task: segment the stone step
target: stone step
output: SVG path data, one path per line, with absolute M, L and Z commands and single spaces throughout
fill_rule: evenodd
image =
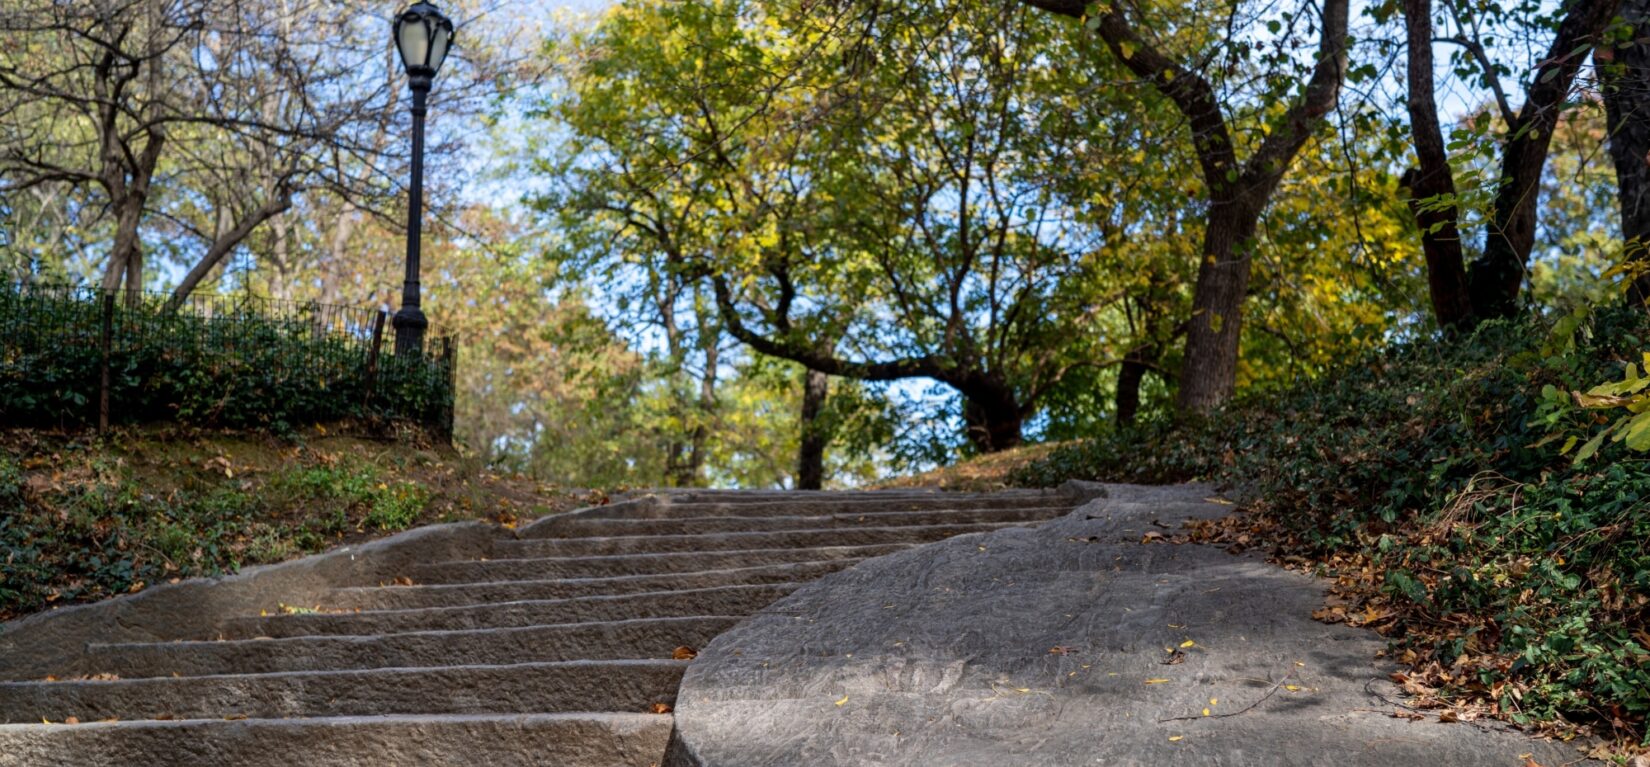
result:
M 610 660 L 494 665 L 293 672 L 106 680 L 0 683 L 0 723 L 61 722 L 73 716 L 83 723 L 107 719 L 203 719 L 232 717 L 277 718 L 403 714 L 483 714 L 600 711 L 647 713 L 655 703 L 672 704 L 686 661 L 664 660 Z
M 1028 525 L 1023 522 L 1001 522 L 893 527 L 860 527 L 841 529 L 790 530 L 766 532 L 718 533 L 698 535 L 644 535 L 553 539 L 505 540 L 495 544 L 494 554 L 502 558 L 579 557 L 682 552 L 701 552 L 781 548 L 815 548 L 829 546 L 855 546 L 926 543 L 964 534 L 994 531 L 1006 527 Z
M 582 516 L 609 518 L 645 518 L 662 519 L 719 516 L 810 516 L 835 514 L 909 511 L 980 510 L 1058 506 L 1073 507 L 1072 500 L 1062 495 L 1037 493 L 1011 496 L 970 495 L 939 495 L 935 496 L 853 500 L 835 497 L 808 498 L 792 500 L 698 500 L 671 498 L 652 503 L 628 503 L 596 508 L 577 513 Z
M 473 582 L 429 585 L 354 587 L 336 589 L 325 596 L 321 604 L 328 608 L 382 610 L 456 606 L 510 601 L 559 599 L 744 585 L 805 582 L 854 565 L 859 559 L 835 560 L 682 573 L 596 578 L 539 579 Z
M 530 538 L 651 535 L 671 535 L 932 525 L 980 523 L 1040 522 L 1063 516 L 1071 511 L 1069 506 L 1037 506 L 1020 508 L 961 510 L 936 510 L 857 513 L 849 512 L 811 516 L 777 516 L 763 517 L 717 516 L 663 519 L 611 519 L 575 515 L 547 520 L 546 524 L 534 525 Z
M 589 578 L 695 572 L 722 569 L 860 559 L 892 553 L 908 548 L 914 544 L 887 544 L 871 546 L 826 546 L 810 548 L 782 548 L 705 552 L 680 552 L 657 554 L 634 554 L 592 557 L 536 557 L 442 562 L 414 567 L 408 574 L 415 583 L 431 584 L 559 578 Z
M 703 615 L 748 615 L 797 589 L 797 583 L 747 585 L 566 599 L 535 600 L 414 609 L 308 613 L 259 616 L 229 620 L 222 633 L 228 639 L 281 638 L 322 635 L 379 635 L 423 631 L 457 631 L 528 626 Z
M 880 490 L 836 490 L 814 491 L 777 490 L 662 489 L 651 491 L 651 495 L 677 503 L 790 503 L 823 501 L 859 504 L 886 501 L 918 501 L 951 502 L 961 500 L 987 499 L 1001 501 L 1016 501 L 1030 499 L 1068 498 L 1065 494 L 1055 490 L 1037 489 L 1008 489 L 989 492 L 964 492 L 917 488 L 899 488 Z
M 279 672 L 457 665 L 505 665 L 532 662 L 626 659 L 669 659 L 678 646 L 699 648 L 743 619 L 739 616 L 692 616 L 459 631 L 424 631 L 372 636 L 311 636 L 280 639 L 88 644 L 89 668 L 124 678 L 275 673 Z
M 378 767 L 385 765 L 487 765 L 491 767 L 525 767 L 529 765 L 562 765 L 582 767 L 647 767 L 661 763 L 673 726 L 670 715 L 618 713 L 553 713 L 520 715 L 424 715 L 272 720 L 268 719 L 225 720 L 221 718 L 171 721 L 125 721 L 71 725 L 22 724 L 0 725 L 0 767 L 96 767 L 166 765 L 170 767 L 286 767 L 297 763 L 310 767 Z

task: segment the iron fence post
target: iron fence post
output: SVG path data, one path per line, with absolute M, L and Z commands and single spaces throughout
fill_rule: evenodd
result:
M 108 432 L 110 417 L 111 358 L 113 316 L 115 299 L 114 294 L 105 292 L 102 299 L 100 333 L 100 378 L 98 416 L 99 433 Z

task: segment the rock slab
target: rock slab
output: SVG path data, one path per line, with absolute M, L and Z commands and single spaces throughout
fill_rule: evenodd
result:
M 1323 581 L 1208 546 L 1142 542 L 1152 531 L 1168 535 L 1188 519 L 1221 517 L 1231 507 L 1208 501 L 1215 491 L 1192 485 L 1164 488 L 1109 486 L 1109 495 L 1036 529 L 1013 528 L 955 538 L 871 560 L 803 587 L 713 641 L 691 665 L 679 690 L 670 764 L 706 767 L 790 767 L 794 765 L 1165 765 L 1506 766 L 1577 764 L 1577 750 L 1489 724 L 1416 721 L 1394 716 L 1403 697 L 1386 678 L 1393 668 L 1375 659 L 1385 640 L 1368 631 L 1314 622 L 1309 615 L 1323 604 Z

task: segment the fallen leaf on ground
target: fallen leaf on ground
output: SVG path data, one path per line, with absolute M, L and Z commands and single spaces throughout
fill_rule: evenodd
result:
M 1171 742 L 1177 742 L 1183 739 L 1184 736 L 1175 735 L 1173 736 L 1169 736 L 1168 740 Z
M 1144 684 L 1148 685 L 1152 685 L 1166 683 L 1170 681 L 1169 679 L 1165 678 L 1153 678 L 1145 680 Z
M 835 705 L 840 707 L 845 705 L 849 701 L 849 696 L 845 694 L 840 700 L 835 701 Z
M 689 646 L 683 645 L 674 649 L 672 655 L 673 659 L 678 660 L 691 660 L 697 657 L 697 650 Z
M 655 714 L 666 714 L 670 713 L 674 710 L 670 704 L 662 703 L 654 703 L 650 708 L 651 712 Z

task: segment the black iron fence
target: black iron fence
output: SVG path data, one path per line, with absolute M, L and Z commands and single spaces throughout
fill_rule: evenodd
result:
M 424 354 L 394 355 L 387 315 L 381 311 L 308 303 L 274 301 L 247 295 L 198 295 L 174 303 L 167 294 L 108 294 L 96 288 L 0 284 L 0 424 L 60 426 L 164 421 L 285 432 L 306 424 L 344 420 L 413 422 L 451 436 L 456 348 L 449 337 L 430 337 Z

